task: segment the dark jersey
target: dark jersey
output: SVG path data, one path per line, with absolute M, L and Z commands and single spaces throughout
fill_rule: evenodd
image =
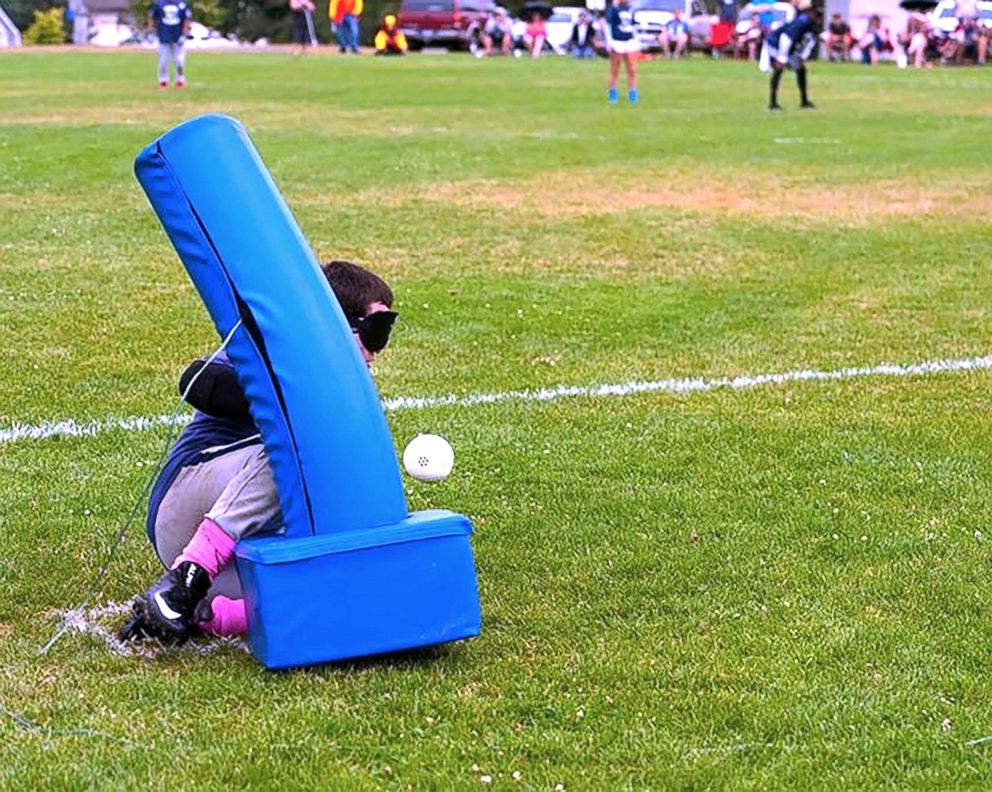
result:
M 191 12 L 185 0 L 157 0 L 151 11 L 151 15 L 156 24 L 158 39 L 161 44 L 173 44 L 178 42 L 181 36 L 184 22 L 191 17 Z
M 609 5 L 606 10 L 605 18 L 608 28 L 610 39 L 614 41 L 631 41 L 636 35 L 636 29 L 633 9 L 628 5 L 621 6 L 617 5 Z
M 261 438 L 255 425 L 249 416 L 237 417 L 215 417 L 197 410 L 191 423 L 185 428 L 172 448 L 150 495 L 146 529 L 154 544 L 154 526 L 159 506 L 167 491 L 183 468 L 199 464 L 221 455 L 246 446 L 261 443 Z M 224 365 L 233 371 L 233 367 L 226 355 L 222 353 L 214 359 L 213 365 Z
M 813 15 L 803 11 L 795 17 L 792 21 L 778 28 L 768 35 L 768 43 L 775 48 L 779 47 L 781 37 L 786 34 L 791 42 L 790 47 L 790 52 L 798 46 L 806 35 L 815 35 L 815 23 Z

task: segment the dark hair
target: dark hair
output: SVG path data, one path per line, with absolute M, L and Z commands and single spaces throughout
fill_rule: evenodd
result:
M 389 286 L 379 277 L 365 268 L 349 262 L 336 260 L 321 264 L 321 268 L 341 306 L 345 315 L 352 319 L 364 316 L 372 303 L 380 302 L 391 307 L 394 299 L 393 293 Z

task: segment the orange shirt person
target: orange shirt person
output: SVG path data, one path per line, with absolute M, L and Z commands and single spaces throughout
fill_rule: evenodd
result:
M 341 53 L 351 52 L 357 54 L 359 41 L 359 19 L 364 9 L 364 0 L 329 0 L 328 13 L 336 35 Z
M 374 40 L 376 55 L 405 55 L 408 51 L 408 43 L 403 33 L 397 26 L 397 17 L 392 14 L 386 14 Z

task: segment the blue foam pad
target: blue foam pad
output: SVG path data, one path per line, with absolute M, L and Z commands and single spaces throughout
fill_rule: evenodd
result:
M 230 117 L 208 114 L 181 124 L 144 149 L 135 162 L 135 172 L 219 330 L 225 336 L 240 318 L 245 321 L 228 348 L 264 442 L 278 484 L 286 534 L 294 536 L 360 529 L 404 519 L 407 511 L 395 453 L 375 387 L 353 339 L 352 333 L 313 253 L 242 125 Z
M 283 668 L 458 639 L 479 634 L 481 619 L 467 518 L 444 511 L 408 515 L 395 453 L 378 395 L 343 314 L 308 244 L 240 122 L 226 116 L 206 115 L 181 124 L 141 151 L 134 170 L 222 337 L 238 325 L 227 347 L 267 451 L 279 494 L 285 534 L 239 541 L 236 549 L 238 569 L 248 602 L 249 640 L 257 656 L 270 668 Z

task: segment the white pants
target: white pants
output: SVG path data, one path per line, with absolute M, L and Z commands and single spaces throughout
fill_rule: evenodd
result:
M 185 51 L 183 42 L 168 44 L 158 43 L 158 80 L 160 84 L 169 82 L 170 73 L 170 59 L 174 61 L 177 84 L 185 81 Z

